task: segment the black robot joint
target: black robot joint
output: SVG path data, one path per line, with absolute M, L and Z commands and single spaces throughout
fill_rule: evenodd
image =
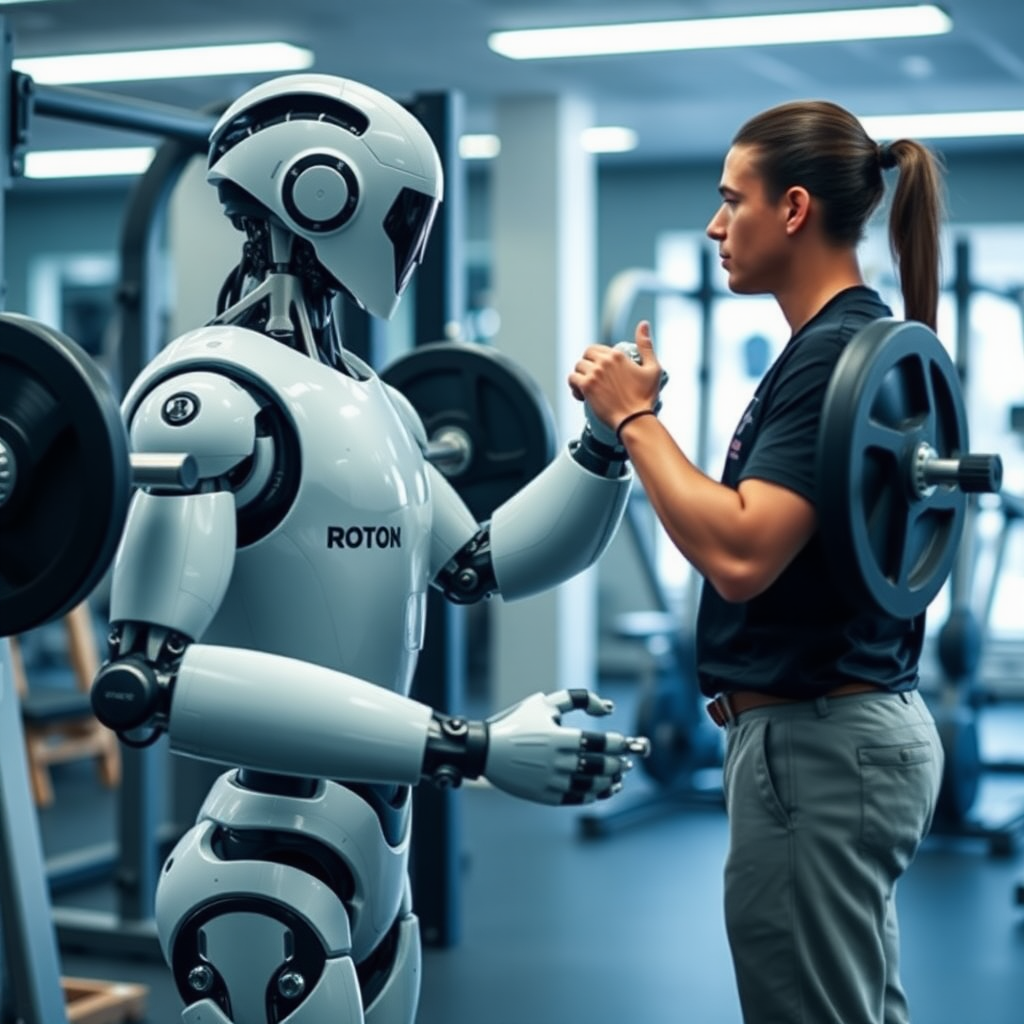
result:
M 327 548 L 336 548 L 353 549 L 362 548 L 389 549 L 402 547 L 401 528 L 393 526 L 327 526 Z

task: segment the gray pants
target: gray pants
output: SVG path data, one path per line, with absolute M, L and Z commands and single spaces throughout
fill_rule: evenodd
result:
M 933 719 L 920 696 L 869 693 L 752 710 L 728 727 L 724 781 L 730 828 L 730 846 L 725 868 L 725 918 L 745 1024 L 907 1024 L 910 1015 L 898 974 L 898 931 L 894 900 L 894 885 L 912 859 L 931 822 L 941 778 L 943 754 Z

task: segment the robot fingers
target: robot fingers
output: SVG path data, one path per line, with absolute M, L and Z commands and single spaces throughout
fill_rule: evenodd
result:
M 650 741 L 645 737 L 630 737 L 614 732 L 599 732 L 583 731 L 580 735 L 580 750 L 585 751 L 605 752 L 615 754 L 632 754 L 646 758 L 650 752 Z
M 580 752 L 574 756 L 561 754 L 555 765 L 561 776 L 559 787 L 564 789 L 559 802 L 565 804 L 586 803 L 611 796 L 622 789 L 624 774 L 633 768 L 633 761 L 628 757 L 607 753 L 585 752 L 582 746 Z
M 579 805 L 609 798 L 619 792 L 623 787 L 621 775 L 617 775 L 610 778 L 594 777 L 574 779 L 570 789 L 562 796 L 561 805 Z
M 563 713 L 575 710 L 583 710 L 588 714 L 594 716 L 603 716 L 611 713 L 614 709 L 614 703 L 588 690 L 581 688 L 573 688 L 560 691 L 547 695 L 546 700 L 556 710 Z
M 603 777 L 620 776 L 633 767 L 633 762 L 627 757 L 582 752 L 575 755 L 562 753 L 555 761 L 555 768 L 563 774 L 568 784 L 581 780 Z

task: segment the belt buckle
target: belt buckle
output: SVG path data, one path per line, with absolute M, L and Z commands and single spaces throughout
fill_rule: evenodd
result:
M 730 702 L 728 693 L 721 693 L 711 700 L 707 708 L 709 715 L 716 724 L 721 727 L 735 723 L 736 718 Z

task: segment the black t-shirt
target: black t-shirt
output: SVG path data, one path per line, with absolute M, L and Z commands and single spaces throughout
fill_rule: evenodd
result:
M 707 581 L 703 587 L 696 629 L 696 652 L 700 689 L 709 697 L 728 690 L 761 690 L 788 697 L 813 698 L 847 681 L 867 681 L 897 692 L 914 688 L 924 631 L 924 614 L 910 621 L 896 619 L 883 612 L 858 609 L 847 602 L 834 581 L 822 546 L 820 528 L 770 588 L 746 603 L 727 603 Z M 735 489 L 743 479 L 755 478 L 781 485 L 816 503 L 816 447 L 821 411 L 828 382 L 843 347 L 867 323 L 893 314 L 872 289 L 855 286 L 840 293 L 794 335 L 763 378 L 738 425 L 728 452 L 721 482 Z

